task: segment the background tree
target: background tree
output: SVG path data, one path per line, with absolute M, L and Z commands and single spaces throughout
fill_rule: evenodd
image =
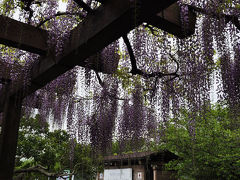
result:
M 77 177 L 85 178 L 89 179 L 93 178 L 96 173 L 98 166 L 94 163 L 91 155 L 91 151 L 90 146 L 86 145 L 82 145 L 74 140 L 70 140 L 70 136 L 65 130 L 59 130 L 49 131 L 49 125 L 45 122 L 39 121 L 39 114 L 34 118 L 22 118 L 21 122 L 20 127 L 16 159 L 16 165 L 15 170 L 16 178 L 31 179 L 35 178 L 44 179 L 48 177 L 55 179 L 60 176 L 64 176 L 64 170 L 69 170 Z M 71 150 L 73 146 L 74 147 L 74 151 Z M 70 145 L 74 142 L 74 146 Z
M 165 135 L 161 144 L 160 143 L 160 148 L 165 148 L 179 156 L 179 159 L 172 161 L 167 164 L 168 169 L 177 170 L 180 179 L 224 179 L 228 180 L 239 179 L 240 173 L 240 153 L 239 149 L 240 145 L 239 141 L 240 137 L 240 128 L 230 126 L 233 119 L 236 122 L 240 123 L 240 117 L 232 117 L 229 108 L 218 105 L 207 111 L 204 117 L 200 115 L 193 119 L 190 111 L 183 110 L 177 118 L 172 119 L 168 122 L 165 130 L 164 131 Z

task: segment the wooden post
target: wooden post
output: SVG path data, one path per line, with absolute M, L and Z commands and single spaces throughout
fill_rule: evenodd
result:
M 15 157 L 17 144 L 18 134 L 19 125 L 21 116 L 21 101 L 22 101 L 19 97 L 15 96 L 11 96 L 5 101 L 5 105 L 3 114 L 2 129 L 0 139 L 1 137 L 0 146 L 0 180 L 12 180 L 13 173 L 14 169 Z
M 152 165 L 153 171 L 153 180 L 157 180 L 157 166 L 155 164 L 153 167 Z

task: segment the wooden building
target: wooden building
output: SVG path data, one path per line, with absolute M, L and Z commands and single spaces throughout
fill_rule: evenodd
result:
M 138 152 L 136 153 L 107 156 L 104 159 L 104 172 L 98 174 L 96 179 L 99 180 L 172 180 L 176 179 L 173 171 L 168 171 L 164 170 L 164 164 L 165 164 L 172 160 L 177 159 L 176 155 L 168 151 L 164 151 L 160 152 Z

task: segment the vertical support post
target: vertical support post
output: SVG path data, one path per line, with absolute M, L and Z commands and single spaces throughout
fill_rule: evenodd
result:
M 155 164 L 153 167 L 153 180 L 157 180 L 157 168 Z
M 17 144 L 19 126 L 21 115 L 21 113 L 22 99 L 16 96 L 13 96 L 6 98 L 5 103 L 2 122 L 2 129 L 0 137 L 1 138 L 0 143 L 0 180 L 12 180 L 15 162 L 15 159 Z

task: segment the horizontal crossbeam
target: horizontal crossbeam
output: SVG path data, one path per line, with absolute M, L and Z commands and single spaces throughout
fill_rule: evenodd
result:
M 0 44 L 2 44 L 16 48 L 17 48 L 42 55 L 45 55 L 48 49 L 47 42 L 48 36 L 47 31 L 35 27 L 15 20 L 7 17 L 5 16 L 0 15 L 0 25 L 1 23 L 0 30 Z
M 88 12 L 92 12 L 93 11 L 84 1 L 80 0 L 74 0 L 74 3 L 75 1 L 78 5 L 79 6 L 84 9 L 84 10 Z
M 154 26 L 178 37 L 179 38 L 185 38 L 193 34 L 194 34 L 195 30 L 196 19 L 196 15 L 193 11 L 189 10 L 189 11 L 184 10 L 189 14 L 185 14 L 186 17 L 181 16 L 181 10 L 179 5 L 177 4 L 179 3 L 175 3 L 173 4 L 159 13 L 148 21 L 148 23 Z M 186 23 L 185 21 L 184 23 L 184 19 L 187 19 Z M 189 8 L 187 5 L 185 8 Z

